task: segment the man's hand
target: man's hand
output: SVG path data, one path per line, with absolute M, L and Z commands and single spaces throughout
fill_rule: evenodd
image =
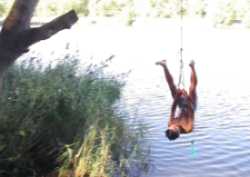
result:
M 193 68 L 195 64 L 194 60 L 191 60 L 189 65 L 192 69 Z
M 166 60 L 161 60 L 163 61 L 159 61 L 155 63 L 156 65 L 165 66 L 166 66 Z

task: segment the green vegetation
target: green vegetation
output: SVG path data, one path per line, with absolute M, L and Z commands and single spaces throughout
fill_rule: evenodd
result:
M 6 8 L 4 2 L 1 1 L 0 4 L 0 16 L 3 16 L 6 12 Z
M 145 160 L 142 154 L 138 141 L 140 137 L 138 133 L 131 131 L 121 117 L 116 114 L 112 106 L 120 96 L 120 93 L 123 83 L 115 77 L 108 78 L 103 74 L 103 70 L 107 65 L 107 61 L 99 65 L 91 65 L 82 70 L 79 66 L 78 60 L 74 59 L 69 59 L 73 56 L 66 56 L 64 60 L 56 65 L 51 64 L 44 66 L 39 60 L 34 59 L 14 65 L 8 72 L 4 80 L 3 94 L 0 99 L 0 177 L 27 177 L 46 176 L 53 173 L 55 177 L 72 177 L 83 177 L 87 176 L 92 177 L 113 177 L 115 173 L 118 176 L 129 176 L 130 165 L 136 157 L 138 163 L 134 164 L 143 169 Z
M 87 0 L 73 0 L 69 1 L 65 0 L 61 0 L 60 2 L 56 0 L 51 0 L 49 1 L 40 1 L 38 8 L 36 12 L 36 16 L 43 17 L 47 17 L 59 15 L 73 8 L 77 11 L 77 13 L 84 16 L 111 17 L 127 17 L 129 25 L 133 20 L 135 16 L 140 17 L 151 17 L 170 18 L 178 16 L 180 12 L 181 6 L 181 0 L 119 0 L 101 0 L 97 1 Z M 200 16 L 204 16 L 206 13 L 206 4 L 205 0 L 196 0 L 194 4 L 190 4 L 191 1 L 183 0 L 183 7 L 185 14 L 191 14 L 193 13 Z M 5 2 L 0 5 L 0 15 L 6 15 L 6 10 L 11 4 L 8 0 L 8 3 Z M 192 7 L 195 6 L 195 8 Z
M 230 26 L 236 23 L 243 23 L 246 27 L 250 27 L 250 18 L 249 14 L 250 8 L 250 1 L 240 0 L 231 0 L 227 1 L 223 0 L 225 1 L 220 1 L 219 7 L 215 16 L 215 24 L 218 25 Z
M 0 17 L 2 17 L 6 15 L 9 10 L 11 6 L 13 1 L 3 0 L 1 0 L 0 3 Z
M 219 8 L 216 16 L 215 17 L 215 24 L 218 24 L 225 25 L 229 26 L 233 24 L 238 20 L 242 19 L 242 15 L 240 11 L 238 10 L 237 9 L 237 2 L 235 0 L 232 0 L 228 1 L 221 1 L 220 5 L 219 3 Z
M 73 9 L 80 15 L 84 16 L 88 16 L 89 15 L 89 11 L 88 7 L 89 3 L 90 0 L 70 0 L 72 1 L 63 0 L 59 1 L 57 0 L 43 1 L 41 0 L 39 3 L 37 10 L 35 15 L 41 17 L 45 17 L 58 16 L 72 9 Z
M 39 3 L 35 16 L 40 17 L 52 17 L 60 15 L 71 9 L 75 9 L 80 16 L 91 17 L 115 17 L 119 18 L 124 21 L 127 25 L 131 25 L 135 22 L 137 18 L 141 17 L 154 18 L 179 18 L 181 6 L 181 0 L 100 0 L 96 1 L 92 0 L 70 0 L 72 1 L 64 0 L 59 1 L 57 0 L 41 1 Z M 216 1 L 202 0 L 183 0 L 183 9 L 182 13 L 187 16 L 196 17 L 200 17 L 205 18 L 209 14 L 215 24 L 215 25 L 230 26 L 236 23 L 241 23 L 250 28 L 250 1 L 242 0 L 220 0 Z M 0 16 L 5 16 L 9 9 L 9 8 L 13 1 L 5 0 L 0 1 Z

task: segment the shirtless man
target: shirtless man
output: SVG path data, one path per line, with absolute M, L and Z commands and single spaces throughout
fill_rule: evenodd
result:
M 189 65 L 191 69 L 191 83 L 189 89 L 189 93 L 186 92 L 186 90 L 177 88 L 174 83 L 173 79 L 167 67 L 166 62 L 167 61 L 163 60 L 155 63 L 158 65 L 162 66 L 164 71 L 165 77 L 170 89 L 173 99 L 173 101 L 171 109 L 170 119 L 168 123 L 168 128 L 165 133 L 169 140 L 174 140 L 179 137 L 181 133 L 189 133 L 192 131 L 193 127 L 194 118 L 194 114 L 196 107 L 197 96 L 196 94 L 197 78 L 194 66 L 194 62 L 192 61 Z M 177 116 L 175 113 L 176 113 L 177 105 L 179 109 L 180 110 Z

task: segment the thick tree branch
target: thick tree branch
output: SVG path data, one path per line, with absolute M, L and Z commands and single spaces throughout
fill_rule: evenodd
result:
M 67 13 L 63 15 L 40 27 L 36 28 L 32 28 L 24 31 L 20 33 L 19 34 L 16 38 L 18 41 L 15 42 L 15 48 L 18 48 L 24 50 L 28 48 L 29 46 L 42 40 L 45 40 L 49 38 L 60 31 L 64 29 L 69 29 L 78 19 L 77 15 L 76 15 L 75 11 L 72 10 Z
M 51 36 L 64 29 L 70 28 L 78 19 L 77 15 L 73 10 L 67 13 L 40 27 L 36 28 L 30 28 L 30 22 L 34 12 L 39 0 L 15 0 L 15 1 L 9 14 L 3 24 L 2 29 L 0 33 L 0 90 L 1 88 L 1 80 L 4 74 L 9 67 L 14 63 L 16 59 L 24 53 L 28 51 L 29 46 L 37 42 L 50 38 Z
M 8 32 L 10 33 L 15 32 L 19 32 L 29 28 L 31 19 L 33 15 L 33 13 L 36 7 L 39 0 L 15 0 L 15 1 L 3 25 L 2 32 L 3 33 Z

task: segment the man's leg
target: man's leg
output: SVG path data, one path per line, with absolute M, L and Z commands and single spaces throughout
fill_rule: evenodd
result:
M 164 70 L 165 78 L 169 86 L 171 93 L 172 97 L 175 98 L 176 96 L 176 87 L 174 83 L 173 79 L 166 65 L 166 61 L 165 60 L 161 60 L 163 61 L 156 62 L 156 65 L 158 65 L 162 66 Z
M 197 95 L 196 91 L 197 81 L 197 77 L 194 65 L 194 61 L 191 61 L 191 63 L 189 65 L 191 69 L 191 82 L 189 90 L 189 95 L 193 104 L 194 108 L 196 107 Z

